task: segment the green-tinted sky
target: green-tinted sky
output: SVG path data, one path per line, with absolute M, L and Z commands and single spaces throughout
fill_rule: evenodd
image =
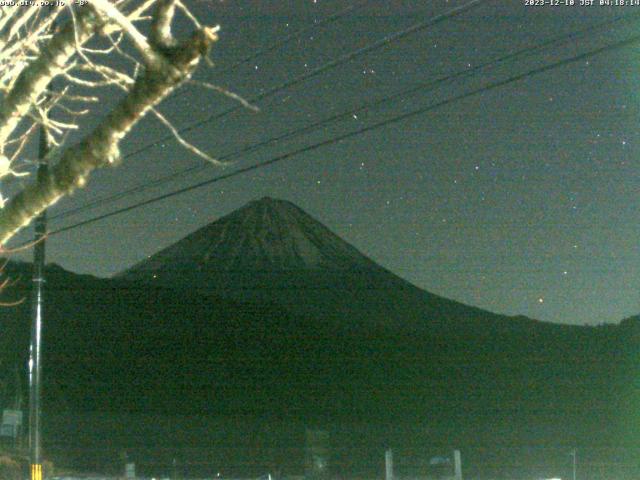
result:
M 640 42 L 545 72 L 249 173 L 51 238 L 48 245 L 48 258 L 72 270 L 102 275 L 115 273 L 257 197 L 267 195 L 293 201 L 379 263 L 426 290 L 500 313 L 519 314 L 562 323 L 614 322 L 640 311 L 639 180 Z M 315 132 L 242 156 L 224 170 L 214 167 L 52 224 L 53 229 L 340 134 L 637 34 L 640 30 L 640 7 L 529 7 L 524 0 L 496 0 L 362 56 L 258 102 L 262 112 L 239 111 L 186 133 L 187 138 L 216 157 L 281 133 L 439 77 L 469 69 L 515 50 L 536 46 L 552 38 L 624 15 L 630 18 L 579 36 L 568 42 L 474 74 L 463 80 L 444 82 L 439 88 L 352 115 Z M 260 1 L 228 0 L 190 2 L 202 22 L 221 25 L 220 39 L 212 55 L 215 67 L 202 69 L 196 77 L 221 85 L 249 98 L 390 34 L 466 3 L 462 1 L 360 1 L 353 11 L 330 24 L 310 29 L 300 38 L 264 54 L 260 51 L 302 28 L 307 28 L 357 2 L 330 0 Z M 170 141 L 127 159 L 121 167 L 95 175 L 86 190 L 54 207 L 52 215 L 190 166 L 202 165 L 202 161 Z M 188 93 L 166 101 L 161 109 L 181 128 L 234 105 L 230 100 L 192 85 Z M 122 149 L 126 154 L 167 134 L 150 118 L 133 132 Z M 258 52 L 257 58 L 237 66 L 238 61 Z

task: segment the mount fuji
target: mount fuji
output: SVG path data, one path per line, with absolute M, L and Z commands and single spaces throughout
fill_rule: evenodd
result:
M 46 271 L 44 349 L 46 377 L 44 409 L 60 416 L 51 438 L 74 438 L 80 453 L 88 440 L 104 447 L 106 465 L 114 448 L 132 448 L 123 432 L 133 428 L 155 433 L 158 451 L 165 451 L 173 441 L 178 422 L 184 420 L 184 435 L 195 428 L 184 415 L 218 419 L 216 426 L 202 430 L 202 438 L 192 441 L 195 462 L 200 452 L 235 439 L 241 417 L 252 439 L 268 420 L 282 419 L 281 427 L 265 429 L 265 445 L 273 441 L 284 466 L 291 458 L 286 424 L 336 426 L 336 453 L 354 464 L 372 465 L 366 455 L 388 441 L 408 450 L 434 443 L 462 446 L 471 452 L 480 445 L 558 445 L 637 444 L 637 424 L 626 421 L 638 411 L 637 350 L 640 340 L 640 319 L 632 317 L 618 324 L 596 327 L 561 325 L 495 314 L 426 292 L 381 267 L 292 203 L 263 197 L 198 230 L 113 278 L 103 279 L 74 273 L 52 264 Z M 7 386 L 28 360 L 29 310 L 27 301 L 15 309 L 0 308 L 0 386 Z M 21 281 L 3 291 L 5 301 L 28 297 L 31 282 Z M 30 265 L 11 262 L 4 271 L 11 278 L 30 278 Z M 78 412 L 89 412 L 104 423 L 72 421 Z M 234 459 L 257 458 L 255 451 L 237 450 Z M 376 426 L 369 439 L 362 436 L 362 425 Z M 266 450 L 261 461 L 272 462 L 275 454 Z M 0 400 L 7 404 L 8 390 L 2 387 Z M 60 455 L 69 454 L 66 446 L 59 446 Z M 72 460 L 81 464 L 86 454 Z M 144 436 L 145 448 L 152 437 Z
M 508 318 L 438 296 L 420 289 L 377 264 L 297 206 L 287 201 L 266 197 L 252 202 L 189 235 L 121 273 L 117 278 L 125 281 L 186 288 L 243 302 L 259 302 L 274 303 L 297 315 L 303 315 L 317 322 L 324 321 L 338 322 L 343 327 L 383 327 L 414 332 L 478 321 L 491 322 L 493 327 L 501 329 L 526 325 L 535 321 L 520 317 Z

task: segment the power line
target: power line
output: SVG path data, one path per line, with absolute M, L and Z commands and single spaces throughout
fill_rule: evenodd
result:
M 236 62 L 230 66 L 216 73 L 220 76 L 228 73 L 234 69 L 250 61 L 275 51 L 285 46 L 295 39 L 300 37 L 306 33 L 315 29 L 329 25 L 345 17 L 350 13 L 372 0 L 361 0 L 332 15 L 314 23 L 310 26 L 302 28 L 294 32 L 290 33 L 283 38 L 266 47 L 260 49 L 256 52 Z M 165 102 L 181 96 L 189 91 L 184 89 L 175 93 L 165 100 Z
M 579 30 L 570 32 L 546 41 L 538 45 L 517 50 L 481 64 L 426 82 L 378 99 L 363 104 L 357 107 L 325 118 L 303 127 L 287 131 L 275 137 L 271 137 L 254 144 L 248 145 L 219 157 L 222 162 L 256 150 L 265 146 L 287 139 L 293 138 L 331 124 L 370 108 L 379 106 L 406 96 L 429 92 L 443 83 L 472 76 L 484 69 L 533 54 L 550 46 L 558 46 L 584 35 L 604 28 L 621 21 L 628 21 L 639 18 L 639 14 L 625 15 L 591 25 Z M 51 217 L 51 219 L 59 219 L 74 215 L 107 203 L 111 203 L 132 194 L 136 194 L 148 189 L 164 184 L 186 175 L 208 169 L 209 165 L 198 165 L 175 172 L 150 182 L 136 186 L 120 192 L 97 199 L 86 204 L 60 213 Z
M 400 31 L 387 35 L 381 39 L 366 46 L 345 54 L 310 71 L 281 83 L 249 99 L 249 103 L 256 103 L 279 92 L 304 81 L 326 72 L 360 56 L 388 45 L 409 35 L 420 31 L 462 14 L 478 6 L 486 0 L 472 0 L 458 7 L 453 8 L 424 22 L 420 22 Z M 222 112 L 211 115 L 204 119 L 177 130 L 181 134 L 191 131 L 214 120 L 217 120 L 241 109 L 243 105 L 237 105 Z M 176 139 L 173 134 L 169 134 L 124 155 L 123 160 L 139 154 L 161 143 Z
M 371 1 L 369 0 L 361 0 L 332 15 L 321 20 L 308 27 L 303 28 L 291 33 L 280 40 L 267 47 L 261 49 L 252 54 L 247 56 L 228 67 L 217 73 L 219 74 L 225 74 L 244 64 L 284 46 L 297 38 L 314 29 L 326 25 L 328 25 L 344 17 L 356 9 Z
M 470 97 L 504 86 L 508 84 L 595 56 L 600 54 L 631 45 L 640 41 L 640 34 L 624 40 L 588 51 L 556 62 L 532 69 L 520 74 L 474 89 L 470 91 L 441 101 L 373 124 L 362 128 L 285 153 L 259 163 L 169 192 L 138 203 L 67 226 L 50 232 L 49 235 L 54 235 L 123 213 L 184 193 L 230 178 L 259 169 L 320 148 L 405 120 Z

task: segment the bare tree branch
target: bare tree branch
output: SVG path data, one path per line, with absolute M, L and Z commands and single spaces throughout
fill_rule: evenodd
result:
M 175 10 L 175 0 L 158 0 L 151 25 L 151 41 L 156 48 L 164 49 L 174 47 L 175 43 L 171 31 L 171 24 Z
M 195 146 L 183 138 L 178 131 L 165 116 L 160 113 L 157 109 L 153 108 L 152 111 L 157 118 L 165 125 L 174 136 L 179 143 L 188 150 L 203 159 L 217 166 L 225 166 L 226 162 L 222 162 L 212 157 Z
M 0 11 L 0 187 L 14 177 L 26 175 L 19 166 L 30 161 L 20 157 L 37 125 L 45 126 L 54 149 L 49 153 L 50 171 L 29 183 L 6 203 L 0 192 L 0 249 L 19 230 L 46 208 L 85 184 L 94 169 L 118 163 L 120 142 L 150 110 L 172 133 L 178 142 L 190 152 L 216 165 L 223 164 L 184 139 L 170 121 L 154 107 L 175 89 L 189 79 L 201 60 L 206 60 L 210 46 L 217 38 L 217 28 L 203 28 L 181 0 L 88 0 L 89 5 L 80 9 L 69 8 L 69 20 L 55 30 L 51 27 L 64 9 L 7 8 Z M 77 144 L 67 148 L 66 141 L 71 131 L 83 131 L 77 116 L 88 114 L 92 103 L 113 99 L 107 91 L 114 86 L 124 92 L 124 96 L 97 125 L 93 130 L 82 134 Z M 195 32 L 187 41 L 179 42 L 171 34 L 174 16 L 179 9 L 195 27 Z M 204 87 L 227 95 L 250 109 L 258 110 L 239 96 L 213 84 L 196 82 Z M 140 29 L 140 23 L 151 19 L 147 29 Z M 56 77 L 63 86 L 50 86 Z M 55 108 L 58 115 L 54 119 L 48 114 Z M 123 60 L 113 59 L 112 52 Z
M 148 43 L 146 37 L 142 35 L 129 19 L 117 8 L 107 0 L 89 0 L 92 5 L 107 18 L 117 24 L 130 39 L 135 47 L 142 56 L 147 66 L 151 66 L 160 61 L 157 54 Z
M 4 244 L 22 227 L 26 225 L 36 216 L 63 196 L 71 193 L 79 187 L 84 186 L 91 172 L 96 169 L 119 161 L 119 143 L 136 123 L 153 107 L 183 82 L 189 78 L 203 56 L 207 54 L 212 42 L 217 39 L 217 28 L 201 28 L 191 38 L 183 42 L 170 52 L 158 52 L 161 61 L 154 65 L 148 65 L 143 74 L 136 79 L 129 94 L 115 107 L 98 127 L 78 144 L 63 151 L 60 155 L 58 162 L 50 169 L 48 174 L 28 185 L 17 195 L 10 200 L 0 212 L 0 245 Z M 61 56 L 74 46 L 73 32 L 67 32 L 64 41 L 53 38 L 52 43 L 58 40 L 54 49 Z M 89 32 L 94 22 L 93 18 L 83 18 L 83 23 Z M 51 73 L 52 66 L 40 67 Z M 61 61 L 55 60 L 58 70 Z M 36 101 L 30 97 L 23 102 L 29 104 L 27 100 Z M 50 78 L 50 74 L 41 76 Z
M 212 90 L 222 94 L 232 99 L 237 101 L 246 108 L 255 112 L 259 112 L 260 111 L 259 107 L 255 106 L 245 99 L 239 95 L 229 90 L 214 84 L 208 82 L 204 82 L 195 80 L 189 80 L 190 83 Z
M 64 71 L 66 64 L 76 50 L 76 40 L 82 43 L 87 41 L 93 34 L 98 20 L 90 9 L 83 9 L 79 15 L 76 22 L 70 22 L 45 45 L 39 57 L 31 63 L 21 72 L 11 90 L 5 98 L 0 107 L 0 154 L 4 148 L 4 144 L 37 99 L 45 90 L 53 78 Z

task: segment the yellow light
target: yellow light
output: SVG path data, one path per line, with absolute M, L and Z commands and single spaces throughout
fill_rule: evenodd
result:
M 42 480 L 42 465 L 40 464 L 32 464 L 31 467 L 31 480 Z

